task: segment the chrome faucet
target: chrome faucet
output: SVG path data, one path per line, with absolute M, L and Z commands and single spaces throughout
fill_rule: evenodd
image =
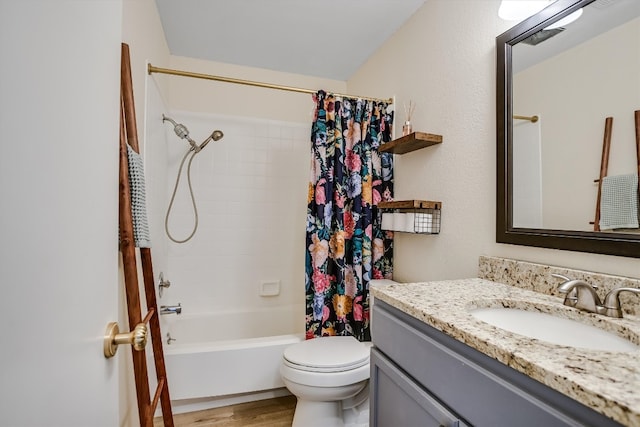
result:
M 180 315 L 182 310 L 181 304 L 179 302 L 178 305 L 168 306 L 164 305 L 160 307 L 160 313 L 161 315 L 165 315 L 174 313 L 178 315 Z
M 575 308 L 594 313 L 605 314 L 605 310 L 595 289 L 589 284 L 581 280 L 570 280 L 565 282 L 558 287 L 559 292 L 567 294 L 564 304 Z M 575 296 L 569 297 L 570 293 L 575 290 Z
M 640 295 L 640 289 L 636 288 L 616 288 L 607 293 L 604 299 L 604 305 L 601 301 L 596 291 L 597 287 L 589 284 L 581 280 L 572 280 L 565 276 L 556 274 L 551 275 L 566 281 L 557 287 L 559 292 L 567 294 L 563 303 L 565 305 L 593 313 L 600 314 L 610 317 L 623 318 L 619 297 L 620 292 L 631 292 Z

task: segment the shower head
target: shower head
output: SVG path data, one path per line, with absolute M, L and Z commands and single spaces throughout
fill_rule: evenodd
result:
M 222 131 L 218 130 L 215 130 L 206 140 L 201 143 L 199 147 L 197 147 L 196 151 L 199 151 L 203 149 L 209 142 L 214 141 L 218 141 L 223 138 L 224 135 Z
M 217 141 L 223 138 L 224 135 L 222 131 L 218 130 L 216 130 L 211 134 L 210 138 L 214 141 Z

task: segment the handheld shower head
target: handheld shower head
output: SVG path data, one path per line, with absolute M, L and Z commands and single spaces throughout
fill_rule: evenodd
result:
M 215 130 L 199 145 L 189 137 L 189 131 L 185 125 L 177 123 L 172 119 L 162 114 L 163 122 L 168 121 L 173 124 L 175 133 L 179 138 L 188 140 L 190 148 L 183 157 L 179 167 L 174 188 L 165 218 L 165 230 L 169 239 L 176 243 L 183 243 L 191 239 L 194 235 L 198 226 L 198 215 L 195 198 L 191 182 L 191 164 L 196 155 L 211 141 L 217 141 L 223 138 L 224 134 L 219 130 Z M 183 166 L 188 157 L 187 176 L 189 191 L 193 205 L 194 217 L 194 226 L 193 230 L 189 236 L 182 240 L 176 240 L 170 233 L 168 224 L 169 218 L 178 188 Z
M 224 135 L 222 131 L 218 130 L 215 130 L 206 140 L 201 143 L 199 147 L 197 147 L 196 151 L 199 151 L 203 149 L 209 142 L 214 141 L 218 141 L 223 138 Z
M 213 139 L 213 141 L 217 141 L 223 138 L 224 135 L 222 131 L 218 130 L 215 130 L 211 135 L 211 139 Z

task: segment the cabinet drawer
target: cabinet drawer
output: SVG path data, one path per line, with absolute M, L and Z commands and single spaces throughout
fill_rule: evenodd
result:
M 373 347 L 371 354 L 371 392 L 373 397 L 371 401 L 370 427 L 467 427 L 456 415 L 452 413 L 426 391 L 418 385 L 378 351 Z
M 503 364 L 462 343 L 381 301 L 376 300 L 372 317 L 372 334 L 374 346 L 390 359 L 425 389 L 471 424 L 477 426 L 506 426 L 531 427 L 574 426 L 621 427 L 615 421 Z

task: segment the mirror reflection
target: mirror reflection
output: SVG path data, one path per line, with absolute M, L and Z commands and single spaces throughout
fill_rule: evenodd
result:
M 635 111 L 640 109 L 640 0 L 597 0 L 584 7 L 580 18 L 564 26 L 548 27 L 512 46 L 512 110 L 513 114 L 512 189 L 512 228 L 521 228 L 587 231 L 613 231 L 617 233 L 638 233 L 638 212 L 625 212 L 626 207 L 637 202 L 637 178 L 640 156 L 637 151 Z M 602 148 L 608 138 L 608 161 Z M 604 167 L 606 179 L 598 180 Z

